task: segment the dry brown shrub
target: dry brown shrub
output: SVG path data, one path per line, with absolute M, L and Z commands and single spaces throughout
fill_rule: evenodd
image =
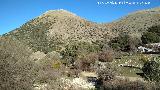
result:
M 98 55 L 99 61 L 104 62 L 112 62 L 114 57 L 113 58 L 114 55 L 112 50 L 110 51 L 104 51 L 99 53 Z
M 91 53 L 89 54 L 84 56 L 84 55 L 80 57 L 76 60 L 75 65 L 77 68 L 78 69 L 82 70 L 83 71 L 90 71 L 91 69 L 91 65 L 93 65 L 94 64 L 97 59 L 98 61 L 98 55 L 95 53 Z

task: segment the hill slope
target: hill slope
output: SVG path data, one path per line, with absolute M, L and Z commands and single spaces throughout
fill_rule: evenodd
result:
M 20 27 L 2 36 L 4 36 L 11 37 L 15 39 L 17 39 L 21 42 L 27 45 L 35 51 L 42 51 L 46 53 L 54 50 L 58 47 L 62 47 L 73 41 L 77 41 L 90 42 L 90 43 L 98 41 L 102 41 L 104 40 L 108 42 L 110 39 L 119 35 L 119 33 L 125 33 L 135 35 L 136 37 L 140 37 L 142 32 L 144 32 L 150 27 L 160 24 L 160 8 L 155 8 L 153 9 L 140 11 L 133 13 L 129 14 L 129 15 L 122 18 L 121 19 L 111 23 L 103 24 L 99 24 L 85 20 L 78 16 L 72 13 L 65 10 L 51 10 L 46 12 L 40 16 L 32 20 L 31 20 Z
M 160 8 L 155 8 L 151 9 L 145 10 L 135 12 L 130 14 L 127 16 L 123 17 L 120 19 L 116 21 L 109 24 L 111 29 L 116 30 L 121 32 L 136 33 L 136 34 L 139 33 L 146 31 L 149 27 L 155 26 L 160 24 Z
M 120 56 L 120 54 L 124 52 L 115 52 L 107 46 L 109 40 L 114 41 L 115 37 L 119 36 L 121 37 L 115 40 L 114 45 L 120 44 L 120 48 L 125 46 L 124 50 L 127 48 L 134 47 L 135 42 L 138 36 L 140 38 L 142 33 L 147 31 L 151 26 L 152 33 L 156 32 L 159 36 L 160 18 L 160 8 L 155 8 L 149 10 L 139 11 L 131 14 L 116 21 L 111 23 L 99 24 L 85 20 L 78 16 L 74 14 L 64 10 L 51 10 L 34 19 L 31 20 L 20 27 L 0 37 L 0 90 L 30 90 L 34 89 L 61 90 L 66 89 L 65 87 L 69 87 L 68 89 L 77 90 L 73 88 L 76 87 L 77 89 L 77 85 L 73 86 L 64 82 L 65 79 L 67 83 L 70 78 L 72 83 L 74 80 L 82 70 L 90 71 L 94 71 L 101 72 L 97 75 L 103 78 L 107 83 L 109 80 L 109 84 L 101 86 L 112 88 L 109 86 L 115 86 L 115 89 L 121 87 L 124 89 L 124 87 L 133 88 L 132 85 L 136 88 L 143 86 L 145 87 L 145 83 L 139 84 L 134 83 L 127 80 L 123 80 L 117 81 L 117 78 L 113 79 L 116 74 L 123 75 L 127 78 L 128 76 L 133 75 L 140 71 L 133 68 L 129 68 L 121 67 L 121 65 L 131 64 L 141 66 L 142 62 L 148 60 L 145 56 L 134 54 L 130 56 L 127 54 Z M 136 36 L 133 40 L 128 40 L 128 35 Z M 117 54 L 118 58 L 114 60 L 114 56 Z M 104 62 L 98 62 L 101 61 L 107 61 L 106 66 Z M 146 84 L 147 87 L 151 87 L 152 85 Z M 85 85 L 80 85 L 83 87 Z M 128 44 L 129 41 L 130 47 Z M 153 86 L 156 88 L 156 85 Z

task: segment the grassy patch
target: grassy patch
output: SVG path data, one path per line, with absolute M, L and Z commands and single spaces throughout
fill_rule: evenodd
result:
M 140 54 L 136 54 L 134 55 L 126 56 L 122 56 L 121 59 L 116 59 L 112 62 L 112 66 L 113 64 L 116 68 L 117 66 L 117 71 L 123 76 L 140 77 L 135 73 L 141 73 L 142 71 L 140 69 L 131 67 L 122 67 L 124 66 L 128 66 L 126 65 L 131 66 L 133 66 L 141 68 L 142 67 L 144 63 L 141 59 L 141 55 Z

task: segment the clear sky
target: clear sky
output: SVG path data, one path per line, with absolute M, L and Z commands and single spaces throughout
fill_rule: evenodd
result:
M 128 14 L 129 13 L 139 10 L 147 9 L 151 8 L 158 7 L 160 6 L 160 0 L 0 0 L 0 35 L 1 35 L 10 31 L 16 28 L 17 28 L 26 22 L 42 14 L 43 13 L 48 10 L 63 9 L 70 11 L 76 14 L 81 17 L 85 18 L 88 20 L 100 23 L 101 22 L 110 22 Z M 121 1 L 138 2 L 151 2 L 150 4 L 144 5 L 136 5 L 120 4 L 116 5 L 106 4 L 99 4 L 96 2 L 109 2 L 107 1 L 123 2 Z

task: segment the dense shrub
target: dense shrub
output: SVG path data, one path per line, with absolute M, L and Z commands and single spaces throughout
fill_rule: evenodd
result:
M 113 66 L 112 67 L 110 63 L 106 63 L 105 66 L 105 68 L 101 68 L 97 69 L 97 73 L 100 80 L 101 79 L 103 82 L 108 81 L 115 79 L 115 77 L 117 74 L 115 68 Z M 98 67 L 97 66 L 97 68 L 98 68 Z
M 3 39 L 0 39 L 1 43 L 0 41 L 0 90 L 31 90 L 33 88 L 33 84 L 35 80 L 35 76 L 37 75 L 36 66 L 34 62 L 28 58 L 29 53 L 29 49 L 28 49 L 23 45 L 16 41 L 12 41 L 11 39 L 2 38 Z
M 153 81 L 155 81 L 159 82 L 160 80 L 160 62 L 156 61 L 151 60 L 153 61 L 149 61 L 145 63 L 142 69 L 143 73 L 144 73 L 144 77 L 148 80 Z
M 76 61 L 75 62 L 75 67 L 76 65 L 78 69 L 84 70 L 87 71 L 85 70 L 89 70 L 93 69 L 96 61 L 99 61 L 103 63 L 108 62 L 112 62 L 114 57 L 114 55 L 112 54 L 114 54 L 112 50 L 107 50 L 107 51 L 93 52 L 92 52 L 88 54 L 83 53 L 85 54 L 79 54 Z
M 156 43 L 160 42 L 160 25 L 156 25 L 158 26 L 153 26 L 148 29 L 147 32 L 143 33 L 142 38 L 141 36 L 142 42 L 143 44 Z
M 121 48 L 119 49 L 124 50 L 125 47 L 128 46 L 128 40 L 129 42 L 128 38 L 129 40 L 129 35 L 121 35 L 120 33 L 119 37 L 117 37 L 112 40 L 111 39 L 110 46 L 111 44 L 112 48 L 117 49 Z M 114 46 L 114 47 L 113 48 L 113 46 Z
M 141 38 L 142 39 L 142 43 L 145 44 L 152 43 L 156 43 L 160 42 L 160 36 L 155 33 L 151 32 L 147 32 L 143 34 Z
M 140 54 L 139 56 L 141 57 L 138 59 L 144 63 L 148 62 L 149 60 L 149 56 L 148 56 L 144 54 Z
M 42 83 L 46 83 L 47 84 L 51 82 L 51 81 L 55 81 L 55 80 L 60 78 L 61 77 L 63 72 L 64 72 L 65 68 L 60 64 L 61 63 L 57 61 L 56 63 L 56 60 L 54 64 L 53 62 L 54 61 L 48 58 L 45 59 L 42 59 L 40 63 L 39 63 L 37 67 L 38 67 L 38 75 L 34 78 L 36 78 L 35 83 L 41 84 Z
M 72 42 L 65 46 L 65 50 L 64 50 L 61 52 L 60 52 L 63 57 L 63 59 L 65 59 L 67 64 L 73 64 L 76 59 L 83 54 L 85 54 L 93 52 L 98 52 L 100 50 L 99 46 L 91 43 L 86 42 L 76 41 L 77 42 Z
M 98 57 L 99 61 L 104 62 L 112 62 L 114 57 L 114 54 L 112 50 L 108 51 L 105 51 L 99 52 L 98 56 L 99 58 Z
M 34 61 L 29 57 L 32 53 L 30 49 L 26 46 L 19 42 L 18 41 L 6 38 L 0 38 L 0 90 L 32 90 L 35 88 L 35 84 L 36 86 L 41 85 L 45 85 L 43 84 L 49 85 L 52 89 L 60 88 L 60 82 L 56 80 L 62 75 L 62 74 L 65 70 L 63 66 L 59 61 L 59 55 L 53 52 L 48 53 L 44 58 Z M 42 90 L 44 90 L 43 88 Z M 56 89 L 58 90 L 60 89 Z
M 125 34 L 120 34 L 119 36 L 113 39 L 109 42 L 109 44 L 112 48 L 116 50 L 127 51 L 135 51 L 136 47 L 141 43 L 141 39 L 140 41 L 138 38 L 130 36 L 131 35 Z
M 148 32 L 156 33 L 159 37 L 160 35 L 160 25 L 155 25 L 157 26 L 153 26 L 148 29 Z
M 96 84 L 96 88 L 99 90 L 107 90 L 105 89 L 109 90 L 106 88 L 106 89 L 104 88 L 109 86 L 105 83 L 108 82 L 111 84 L 114 79 L 115 81 L 115 77 L 117 74 L 115 70 L 111 65 L 111 64 L 107 62 L 105 65 L 105 68 L 103 68 L 97 67 L 97 71 L 96 72 L 98 75 L 98 79 Z
M 60 69 L 61 65 L 61 62 L 59 61 L 54 61 L 52 65 L 53 68 L 56 69 Z
M 93 65 L 94 65 L 95 61 L 99 60 L 98 59 L 98 55 L 95 53 L 91 53 L 87 55 L 78 56 L 80 57 L 75 61 L 75 65 L 77 68 L 78 69 L 85 71 L 90 71 L 91 70 Z

